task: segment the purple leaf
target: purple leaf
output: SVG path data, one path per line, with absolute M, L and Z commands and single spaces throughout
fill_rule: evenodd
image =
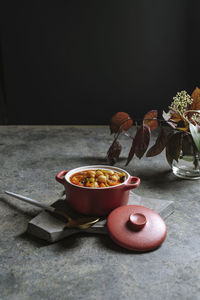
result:
M 150 136 L 151 132 L 149 126 L 145 124 L 143 124 L 137 131 L 135 138 L 135 144 L 136 144 L 135 148 L 135 152 L 136 156 L 140 159 L 142 158 L 149 145 L 150 140 Z
M 175 129 L 177 126 L 177 124 L 171 121 L 169 121 L 171 117 L 171 114 L 168 112 L 167 114 L 164 110 L 162 115 L 164 119 L 171 127 Z
M 115 140 L 110 147 L 107 153 L 107 160 L 110 165 L 114 165 L 119 159 L 119 158 L 122 148 L 121 143 L 120 145 L 119 141 Z
M 150 129 L 148 125 L 144 124 L 141 127 L 137 128 L 137 131 L 134 139 L 133 140 L 132 144 L 128 157 L 126 165 L 130 162 L 134 155 L 135 154 L 140 159 L 141 159 L 148 147 L 150 139 Z
M 148 157 L 152 157 L 157 155 L 161 153 L 165 147 L 167 142 L 167 135 L 166 130 L 162 127 L 160 132 L 157 138 L 155 143 L 148 151 L 146 155 Z
M 177 132 L 169 135 L 168 140 L 166 146 L 166 157 L 168 161 L 169 164 L 171 165 L 174 159 L 175 160 L 178 162 L 178 161 L 180 154 L 182 146 L 182 144 L 183 132 Z
M 133 121 L 129 115 L 130 114 L 128 114 L 124 112 L 117 112 L 112 118 L 110 124 L 110 128 L 111 134 L 113 133 L 117 133 L 119 131 L 124 130 L 126 131 L 132 127 Z
M 143 122 L 144 122 L 144 124 L 148 125 L 151 131 L 155 130 L 158 126 L 157 116 L 158 114 L 157 110 L 153 110 L 149 111 L 149 112 L 145 114 Z
M 132 159 L 135 153 L 135 147 L 136 143 L 135 145 L 135 139 L 133 139 L 132 145 L 130 150 L 129 153 L 128 158 L 126 163 L 126 167 Z

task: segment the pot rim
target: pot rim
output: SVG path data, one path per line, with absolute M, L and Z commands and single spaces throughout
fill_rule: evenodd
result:
M 128 182 L 128 181 L 131 177 L 131 176 L 126 170 L 116 167 L 108 165 L 87 165 L 89 166 L 84 166 L 75 168 L 67 172 L 68 173 L 64 176 L 67 183 L 78 188 L 90 190 L 101 190 L 112 189 L 120 187 Z M 112 170 L 120 173 L 123 172 L 126 174 L 126 180 L 118 185 L 106 187 L 97 187 L 95 188 L 91 187 L 79 186 L 74 184 L 69 180 L 72 175 L 78 172 L 86 170 L 91 170 L 94 169 L 99 169 Z

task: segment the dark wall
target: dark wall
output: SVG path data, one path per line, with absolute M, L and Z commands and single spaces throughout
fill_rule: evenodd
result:
M 0 101 L 1 113 L 6 105 L 6 113 L 2 113 L 1 121 L 10 124 L 108 124 L 110 118 L 116 111 L 126 111 L 133 117 L 142 117 L 149 109 L 156 109 L 160 111 L 167 108 L 176 92 L 184 89 L 191 93 L 196 86 L 200 86 L 200 74 L 199 47 L 200 25 L 199 18 L 200 4 L 199 0 L 153 1 L 144 0 L 138 1 L 99 0 L 15 1 L 3 0 L 1 11 L 1 82 Z

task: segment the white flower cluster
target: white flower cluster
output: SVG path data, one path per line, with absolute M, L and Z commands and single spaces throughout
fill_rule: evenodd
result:
M 178 92 L 174 98 L 173 96 L 173 102 L 171 104 L 171 108 L 175 110 L 176 111 L 180 112 L 181 114 L 187 109 L 188 105 L 191 105 L 193 101 L 193 100 L 189 94 L 185 91 L 180 91 L 182 92 Z
M 195 112 L 192 116 L 192 118 L 196 123 L 200 124 L 200 114 L 196 113 Z

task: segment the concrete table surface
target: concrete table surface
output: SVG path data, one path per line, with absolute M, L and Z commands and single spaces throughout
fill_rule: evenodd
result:
M 61 299 L 73 300 L 80 299 L 144 299 L 187 299 L 196 300 L 200 298 L 200 181 L 181 180 L 175 177 L 171 172 L 163 153 L 153 158 L 134 159 L 125 167 L 126 159 L 131 142 L 127 137 L 120 138 L 123 148 L 120 161 L 116 165 L 141 178 L 141 185 L 136 191 L 141 196 L 174 201 L 175 212 L 166 221 L 168 235 L 162 246 L 156 250 L 148 253 L 136 254 L 121 248 L 113 243 L 109 237 L 105 235 L 77 234 L 52 244 L 47 243 L 31 236 L 26 233 L 27 223 L 41 210 L 23 203 L 4 194 L 4 190 L 8 190 L 34 198 L 47 204 L 51 204 L 61 197 L 63 192 L 63 187 L 55 181 L 55 176 L 59 171 L 85 165 L 98 164 L 106 164 L 105 156 L 108 148 L 112 141 L 108 126 L 0 126 L 0 163 L 1 167 L 0 182 L 0 299 L 35 299 L 46 299 L 50 300 Z

